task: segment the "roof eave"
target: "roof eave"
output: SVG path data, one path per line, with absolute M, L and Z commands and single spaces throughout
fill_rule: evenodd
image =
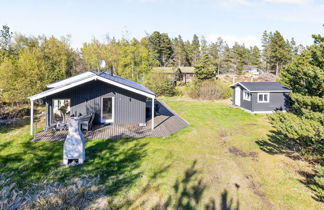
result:
M 100 76 L 98 76 L 94 74 L 94 76 L 93 76 L 77 82 L 76 83 L 72 83 L 68 85 L 60 87 L 56 89 L 50 89 L 34 95 L 27 98 L 30 100 L 35 100 L 43 98 L 54 94 L 60 92 L 77 86 L 94 80 L 99 80 L 115 86 L 117 86 L 130 91 L 138 94 L 143 95 L 150 98 L 156 98 L 156 95 L 151 93 L 146 92 L 132 87 L 127 86 Z

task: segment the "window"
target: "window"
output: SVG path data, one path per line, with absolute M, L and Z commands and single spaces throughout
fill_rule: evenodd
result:
M 249 91 L 243 90 L 243 99 L 249 101 L 251 101 L 251 93 L 247 92 Z
M 52 121 L 53 123 L 62 122 L 66 122 L 66 117 L 70 115 L 70 99 L 53 99 L 53 110 Z
M 269 93 L 258 93 L 258 97 L 257 102 L 260 103 L 268 103 L 270 99 L 270 97 Z

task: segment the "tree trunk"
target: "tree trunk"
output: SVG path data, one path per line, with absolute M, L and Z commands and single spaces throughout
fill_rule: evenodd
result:
M 278 75 L 279 67 L 279 63 L 277 61 L 276 66 L 276 75 L 275 73 L 276 77 Z

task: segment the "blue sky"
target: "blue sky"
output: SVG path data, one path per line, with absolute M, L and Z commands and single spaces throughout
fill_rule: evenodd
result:
M 81 47 L 83 42 L 89 41 L 94 37 L 104 41 L 106 34 L 117 37 L 141 37 L 156 30 L 167 33 L 172 37 L 181 34 L 184 39 L 191 39 L 194 33 L 200 36 L 204 36 L 208 41 L 214 41 L 220 36 L 231 45 L 235 40 L 248 46 L 255 45 L 260 45 L 260 38 L 264 30 L 272 31 L 279 30 L 287 38 L 294 37 L 297 43 L 308 45 L 312 43 L 311 34 L 316 33 L 324 34 L 324 0 L 118 0 L 87 0 L 19 0 L 0 0 L 0 25 L 7 24 L 14 31 L 29 35 L 53 35 L 58 37 L 71 34 L 71 45 L 76 48 Z

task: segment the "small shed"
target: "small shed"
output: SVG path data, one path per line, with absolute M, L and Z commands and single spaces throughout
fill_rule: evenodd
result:
M 178 67 L 153 67 L 153 68 L 152 72 L 154 73 L 165 74 L 169 76 L 169 78 L 175 81 L 182 81 L 185 83 L 192 81 L 192 77 L 193 78 L 195 74 L 194 71 L 194 67 L 180 66 Z
M 271 113 L 275 111 L 286 111 L 288 108 L 288 104 L 289 94 L 291 90 L 283 85 L 277 82 L 239 82 L 231 86 L 233 93 L 233 97 L 232 99 L 233 105 L 240 107 L 242 109 L 252 113 Z
M 34 101 L 40 99 L 46 104 L 46 129 L 64 120 L 65 116 L 86 116 L 90 114 L 94 117 L 94 124 L 137 124 L 141 125 L 146 124 L 146 103 L 149 99 L 152 104 L 152 129 L 154 129 L 154 104 L 155 94 L 144 86 L 138 83 L 108 72 L 88 71 L 78 75 L 47 85 L 48 90 L 29 97 L 31 104 L 31 135 L 33 135 L 33 109 Z

